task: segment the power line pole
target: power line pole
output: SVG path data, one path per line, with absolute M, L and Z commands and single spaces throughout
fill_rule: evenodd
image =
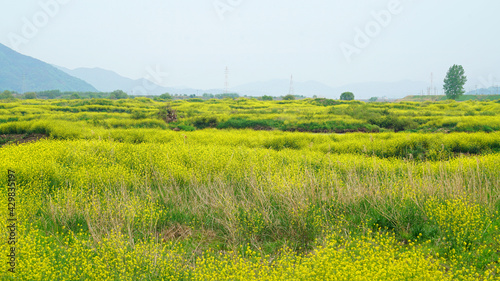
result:
M 225 74 L 225 89 L 224 93 L 227 94 L 229 93 L 229 84 L 228 80 L 229 74 L 229 70 L 227 66 L 226 65 Z
M 430 91 L 428 92 L 430 92 L 434 89 L 433 82 L 433 74 L 431 71 L 431 84 Z M 435 91 L 434 94 L 435 96 Z
M 290 86 L 289 91 L 289 95 L 294 95 L 294 90 L 293 79 L 293 75 L 291 75 Z

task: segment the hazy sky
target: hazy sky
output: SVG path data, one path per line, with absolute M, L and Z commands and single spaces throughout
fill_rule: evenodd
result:
M 311 0 L 307 1 L 289 0 L 92 0 L 27 0 L 13 1 L 1 0 L 0 8 L 0 42 L 24 54 L 67 68 L 88 67 L 101 67 L 134 79 L 146 77 L 165 86 L 186 86 L 196 88 L 224 88 L 224 68 L 229 67 L 229 84 L 234 86 L 250 82 L 274 79 L 288 79 L 292 73 L 297 81 L 317 80 L 331 86 L 337 86 L 357 82 L 412 80 L 429 81 L 432 71 L 439 89 L 449 67 L 454 64 L 463 64 L 469 81 L 465 88 L 482 87 L 500 84 L 500 1 L 492 0 L 463 1 L 443 0 Z M 152 77 L 151 72 L 157 72 L 157 78 Z

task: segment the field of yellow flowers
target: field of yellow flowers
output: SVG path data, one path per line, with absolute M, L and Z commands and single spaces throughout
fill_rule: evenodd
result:
M 17 144 L 7 141 L 0 149 L 0 184 L 4 187 L 0 193 L 0 220 L 4 243 L 0 244 L 1 280 L 423 280 L 500 280 L 500 132 L 452 132 L 440 130 L 436 132 L 389 131 L 342 134 L 297 132 L 277 130 L 227 129 L 206 128 L 193 131 L 173 131 L 171 126 L 187 126 L 190 118 L 205 114 L 198 106 L 204 103 L 184 101 L 177 108 L 180 115 L 191 110 L 195 115 L 182 117 L 173 125 L 153 117 L 163 105 L 144 100 L 100 101 L 109 105 L 87 105 L 93 101 L 14 101 L 0 104 L 0 134 L 44 133 L 48 137 L 32 143 Z M 494 101 L 477 105 L 497 110 Z M 238 101 L 225 101 L 209 105 L 222 107 Z M 327 114 L 339 119 L 334 104 Z M 453 118 L 436 109 L 430 117 L 443 113 L 442 118 Z M 376 105 L 369 106 L 398 107 L 402 104 Z M 56 109 L 73 107 L 75 112 Z M 12 217 L 16 219 L 14 233 L 12 229 Z M 297 101 L 297 109 L 307 102 Z M 139 111 L 148 116 L 138 119 Z M 16 208 L 9 207 L 12 197 Z M 473 106 L 473 102 L 456 106 Z

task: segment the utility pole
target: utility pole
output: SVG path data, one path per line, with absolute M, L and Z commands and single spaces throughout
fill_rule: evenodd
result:
M 229 84 L 228 80 L 229 74 L 229 70 L 227 66 L 226 65 L 225 74 L 225 88 L 224 93 L 227 94 L 229 93 Z
M 294 90 L 293 79 L 293 75 L 291 75 L 290 86 L 289 91 L 289 95 L 294 95 Z
M 431 71 L 431 85 L 429 93 L 430 92 L 432 91 L 434 87 L 433 86 L 433 74 Z M 435 93 L 434 94 L 435 96 Z

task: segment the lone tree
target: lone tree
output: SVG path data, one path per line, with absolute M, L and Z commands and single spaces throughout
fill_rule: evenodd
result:
M 124 92 L 121 90 L 116 90 L 112 92 L 111 91 L 109 98 L 112 99 L 127 99 L 128 97 L 128 95 Z
M 25 93 L 24 94 L 24 98 L 27 99 L 37 99 L 37 96 L 35 92 L 27 92 Z
M 453 65 L 448 71 L 446 76 L 444 80 L 444 87 L 445 93 L 448 99 L 456 100 L 457 98 L 465 93 L 464 86 L 468 78 L 465 76 L 463 67 L 460 65 Z
M 345 92 L 341 94 L 340 99 L 341 100 L 354 100 L 354 94 L 351 92 Z

